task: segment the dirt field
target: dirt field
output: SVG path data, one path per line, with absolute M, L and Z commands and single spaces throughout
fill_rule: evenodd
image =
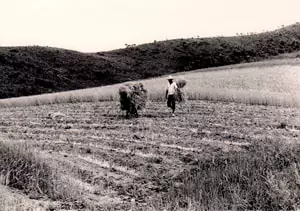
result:
M 146 208 L 155 197 L 168 191 L 172 179 L 184 170 L 193 166 L 199 159 L 213 155 L 219 152 L 229 153 L 233 151 L 246 151 L 251 143 L 267 140 L 293 142 L 299 141 L 300 131 L 300 109 L 266 106 L 260 106 L 230 103 L 218 103 L 203 101 L 190 101 L 190 112 L 178 110 L 176 117 L 171 116 L 164 103 L 153 103 L 149 104 L 146 111 L 138 119 L 123 119 L 116 102 L 81 103 L 11 108 L 0 108 L 0 132 L 2 140 L 23 141 L 33 144 L 36 150 L 50 165 L 54 167 L 81 190 L 81 197 L 89 204 L 98 209 L 110 208 L 115 209 Z M 77 210 L 81 209 L 81 204 L 76 202 L 70 203 L 64 203 L 56 206 L 67 209 L 72 208 Z M 55 114 L 55 112 L 62 112 L 65 117 L 49 117 L 49 113 Z M 287 127 L 279 127 L 285 123 Z

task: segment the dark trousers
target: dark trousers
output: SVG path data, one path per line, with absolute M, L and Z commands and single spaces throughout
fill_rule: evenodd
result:
M 173 95 L 168 95 L 167 104 L 168 107 L 172 108 L 173 113 L 175 110 L 175 103 L 176 105 L 175 100 L 175 96 Z

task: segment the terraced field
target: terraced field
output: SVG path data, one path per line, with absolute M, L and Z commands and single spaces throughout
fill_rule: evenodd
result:
M 31 144 L 38 154 L 44 158 L 46 162 L 58 171 L 63 179 L 70 181 L 80 190 L 79 196 L 92 209 L 98 210 L 105 209 L 146 209 L 150 207 L 153 200 L 163 194 L 167 194 L 170 188 L 175 184 L 173 179 L 186 170 L 196 165 L 198 160 L 222 152 L 226 154 L 235 151 L 246 151 L 251 144 L 270 140 L 274 141 L 299 142 L 300 138 L 300 110 L 295 108 L 288 108 L 268 106 L 260 106 L 230 103 L 215 103 L 204 101 L 190 101 L 190 112 L 180 109 L 175 117 L 171 116 L 164 103 L 150 103 L 147 109 L 139 119 L 124 119 L 115 102 L 104 102 L 82 103 L 6 108 L 0 108 L 0 132 L 2 140 L 14 142 L 25 142 Z M 62 202 L 55 206 L 67 209 L 86 209 L 80 202 Z M 58 114 L 58 111 L 66 116 L 57 116 L 48 114 Z M 280 127 L 284 123 L 286 127 Z

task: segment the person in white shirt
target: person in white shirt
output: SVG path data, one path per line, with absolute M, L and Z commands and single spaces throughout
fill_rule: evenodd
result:
M 172 114 L 174 115 L 176 103 L 174 102 L 176 102 L 175 95 L 177 91 L 177 87 L 178 88 L 175 81 L 174 81 L 172 76 L 169 76 L 168 78 L 168 82 L 169 82 L 166 89 L 166 95 L 167 103 L 167 107 L 170 107 L 172 110 Z

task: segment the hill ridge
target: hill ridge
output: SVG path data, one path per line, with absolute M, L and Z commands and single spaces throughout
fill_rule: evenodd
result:
M 295 52 L 300 50 L 300 24 L 298 23 L 273 31 L 250 35 L 225 37 L 178 39 L 156 42 L 134 46 L 130 46 L 126 48 L 94 53 L 83 53 L 76 51 L 50 47 L 29 46 L 27 47 L 0 47 L 0 98 L 5 98 L 23 96 L 79 89 L 113 84 L 126 81 L 149 78 L 177 72 L 194 70 L 197 69 L 264 60 L 281 54 Z

